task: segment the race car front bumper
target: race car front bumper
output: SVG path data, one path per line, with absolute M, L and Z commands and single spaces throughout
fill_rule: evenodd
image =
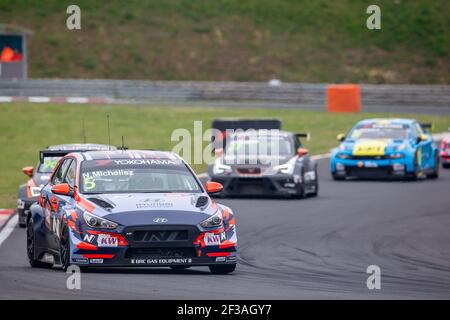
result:
M 126 227 L 116 231 L 118 233 L 88 230 L 82 235 L 73 230 L 71 232 L 71 240 L 72 244 L 71 259 L 71 264 L 93 267 L 151 267 L 180 266 L 205 266 L 227 264 L 237 264 L 237 240 L 234 226 L 225 231 L 221 229 L 215 231 L 203 232 L 194 226 L 166 226 L 162 227 L 152 226 L 140 226 L 138 227 Z M 208 235 L 212 237 L 218 242 L 211 245 L 204 239 Z
M 382 178 L 406 178 L 414 173 L 412 166 L 403 159 L 394 159 L 372 160 L 337 159 L 333 159 L 331 166 L 332 175 L 336 177 L 355 177 L 368 179 L 375 178 L 373 179 Z
M 277 175 L 248 177 L 233 175 L 227 176 L 221 175 L 211 177 L 211 181 L 217 182 L 223 184 L 223 191 L 220 193 L 224 196 L 230 196 L 234 197 L 245 196 L 286 196 L 302 194 L 305 191 L 303 182 L 300 176 L 295 175 L 275 174 Z

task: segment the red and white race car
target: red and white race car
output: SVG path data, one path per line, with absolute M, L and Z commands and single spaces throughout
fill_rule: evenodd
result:
M 440 150 L 440 155 L 441 161 L 443 168 L 450 168 L 450 133 L 449 135 L 444 137 L 441 141 Z

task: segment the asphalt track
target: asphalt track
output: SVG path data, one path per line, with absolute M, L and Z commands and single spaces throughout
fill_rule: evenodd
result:
M 82 274 L 80 290 L 67 290 L 66 285 L 67 274 L 58 269 L 50 270 L 32 269 L 26 260 L 25 229 L 16 229 L 0 247 L 0 299 L 30 298 L 35 299 L 210 299 L 366 299 L 395 298 L 404 299 L 429 298 L 450 299 L 450 170 L 441 170 L 441 177 L 436 181 L 398 182 L 358 181 L 332 182 L 328 172 L 328 160 L 319 160 L 320 197 L 301 200 L 253 199 L 234 199 L 220 200 L 236 210 L 240 248 L 240 260 L 236 273 L 229 275 L 212 275 L 205 269 L 195 268 L 184 271 L 173 271 L 169 269 L 123 269 L 97 270 Z M 381 290 L 368 290 L 366 286 L 366 267 L 377 264 L 381 269 Z

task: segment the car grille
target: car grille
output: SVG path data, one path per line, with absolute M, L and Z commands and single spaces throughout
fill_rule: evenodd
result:
M 380 155 L 382 156 L 351 156 L 351 159 L 354 160 L 382 160 L 386 159 L 386 156 Z
M 352 176 L 356 176 L 364 178 L 377 178 L 385 176 L 388 176 L 392 174 L 392 169 L 391 167 L 369 168 L 365 168 L 350 167 L 346 168 L 347 175 Z
M 142 231 L 133 231 L 133 238 L 134 242 L 140 243 L 153 242 L 176 241 L 188 241 L 188 230 L 159 230 L 161 231 L 153 230 L 144 230 Z
M 236 168 L 237 173 L 242 174 L 261 174 L 261 168 L 257 167 L 242 167 L 240 168 Z
M 158 225 L 143 225 L 145 226 L 128 227 L 124 229 L 123 233 L 130 247 L 137 247 L 141 248 L 146 247 L 187 247 L 192 246 L 194 241 L 198 236 L 200 232 L 196 226 L 188 225 L 166 225 L 162 226 Z

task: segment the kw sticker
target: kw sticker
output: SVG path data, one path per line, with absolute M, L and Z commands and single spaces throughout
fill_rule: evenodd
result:
M 107 234 L 101 234 L 98 236 L 97 243 L 99 247 L 117 247 L 118 245 L 118 239 L 117 237 L 113 237 Z

